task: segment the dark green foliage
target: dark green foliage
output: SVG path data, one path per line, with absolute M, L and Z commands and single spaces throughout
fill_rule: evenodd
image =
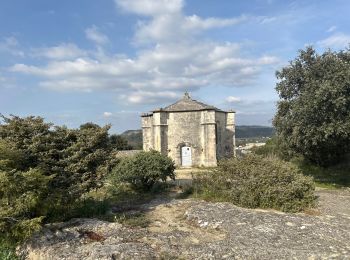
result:
M 299 167 L 299 168 L 304 175 L 312 176 L 314 179 L 317 186 L 325 188 L 335 188 L 350 187 L 350 156 L 348 156 L 347 162 L 343 162 L 333 166 L 325 168 L 311 163 L 301 158 L 295 158 L 291 161 Z
M 128 144 L 129 145 L 135 150 L 141 150 L 143 145 L 142 142 L 142 130 L 128 130 L 124 132 L 120 135 L 120 136 L 127 140 Z
M 285 146 L 284 142 L 278 141 L 277 137 L 274 137 L 267 141 L 265 146 L 255 147 L 250 150 L 255 154 L 261 155 L 265 157 L 278 157 L 282 159 L 287 160 L 297 166 L 304 175 L 313 177 L 315 182 L 318 187 L 329 188 L 333 188 L 350 187 L 350 154 L 343 162 L 327 167 L 323 167 L 315 164 L 307 160 L 301 156 L 296 154 L 291 151 Z
M 3 260 L 16 260 L 23 259 L 16 255 L 16 251 L 15 249 L 16 245 L 13 243 L 9 243 L 9 241 L 4 240 L 0 238 L 0 259 Z
M 198 174 L 194 181 L 194 193 L 198 196 L 208 199 L 223 201 L 228 201 L 240 206 L 251 208 L 272 208 L 288 212 L 296 212 L 314 206 L 315 201 L 314 186 L 312 179 L 301 174 L 297 167 L 290 163 L 285 162 L 275 158 L 266 158 L 255 155 L 250 155 L 241 159 L 230 159 L 221 161 L 217 169 L 204 175 Z
M 288 160 L 292 159 L 295 154 L 294 152 L 288 149 L 288 148 L 282 140 L 276 136 L 275 136 L 268 140 L 267 140 L 265 145 L 264 146 L 254 147 L 250 150 L 255 154 L 265 156 L 265 157 L 270 156 L 274 156 L 284 160 Z
M 92 123 L 83 124 L 79 129 L 68 129 L 64 127 L 58 127 L 46 122 L 40 117 L 30 117 L 22 118 L 13 116 L 9 118 L 3 117 L 4 124 L 0 124 L 0 233 L 18 241 L 24 239 L 40 228 L 42 221 L 56 220 L 72 215 L 69 211 L 75 208 L 76 203 L 81 202 L 82 195 L 101 186 L 104 178 L 116 163 L 114 152 L 115 148 L 110 139 L 108 133 L 109 126 L 101 127 Z
M 277 138 L 275 137 L 266 141 L 266 143 L 264 146 L 254 147 L 250 150 L 256 154 L 260 155 L 265 156 L 269 155 L 278 156 L 279 152 L 279 147 L 277 143 Z
M 45 176 L 41 170 L 37 168 L 33 168 L 26 170 L 21 170 L 24 156 L 18 150 L 14 150 L 4 141 L 0 139 L 0 226 L 0 232 L 2 238 L 9 238 L 17 240 L 25 239 L 33 232 L 40 229 L 41 223 L 43 218 L 41 209 L 48 193 L 48 183 L 52 180 L 53 176 Z
M 276 88 L 281 100 L 278 103 L 278 110 L 273 122 L 278 135 L 282 141 L 283 140 L 287 147 L 297 153 L 302 155 L 310 161 L 325 166 L 332 165 L 343 159 L 346 154 L 350 152 L 350 49 L 338 52 L 327 51 L 320 55 L 315 52 L 315 50 L 310 47 L 305 50 L 300 51 L 299 56 L 286 67 L 276 73 L 278 79 L 280 80 Z
M 115 218 L 113 220 L 122 224 L 132 227 L 140 227 L 144 228 L 148 227 L 151 222 L 149 220 L 144 212 L 137 212 L 132 214 L 128 214 L 127 212 L 125 213 L 123 213 L 115 214 L 113 218 Z
M 132 150 L 133 148 L 132 146 L 128 144 L 128 140 L 122 136 L 114 134 L 110 136 L 110 141 L 112 146 L 114 147 L 118 150 Z
M 45 123 L 43 119 L 39 117 L 30 117 L 22 118 L 14 116 L 10 118 L 3 117 L 5 124 L 0 125 L 0 138 L 4 140 L 23 154 L 22 168 L 26 169 L 38 167 L 45 176 L 55 176 L 49 183 L 50 189 L 55 196 L 55 201 L 60 200 L 64 204 L 72 202 L 82 194 L 101 185 L 101 181 L 110 169 L 114 163 L 112 151 L 113 148 L 110 142 L 108 134 L 109 126 L 101 127 L 92 123 L 83 124 L 79 129 L 68 129 L 65 127 L 54 126 L 49 123 Z
M 76 207 L 72 213 L 73 217 L 87 218 L 105 215 L 108 210 L 110 209 L 110 205 L 108 200 L 97 200 L 93 198 L 87 198 L 77 202 Z
M 273 136 L 274 132 L 274 128 L 273 127 L 263 126 L 248 126 L 243 125 L 239 126 L 236 126 L 235 131 L 236 129 L 235 136 L 236 134 L 236 138 L 245 138 L 264 137 L 269 137 Z
M 142 152 L 138 153 L 134 156 L 125 158 L 116 166 L 112 172 L 111 176 L 111 180 L 115 183 L 126 182 L 131 184 L 134 188 L 138 189 L 149 190 L 159 181 L 165 182 L 167 178 L 175 179 L 175 175 L 174 171 L 175 169 L 174 162 L 167 156 L 163 155 L 156 151 L 152 151 L 148 152 Z

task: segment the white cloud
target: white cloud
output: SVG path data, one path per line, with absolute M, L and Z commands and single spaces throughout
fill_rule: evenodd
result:
M 4 44 L 9 47 L 17 47 L 19 45 L 18 41 L 15 37 L 11 36 L 12 37 L 6 37 L 4 41 Z
M 213 28 L 218 28 L 237 24 L 247 20 L 247 16 L 243 16 L 236 18 L 227 19 L 215 18 L 211 18 L 203 19 L 196 15 L 192 15 L 192 16 L 185 17 L 185 19 L 184 28 L 190 30 L 205 30 Z
M 8 89 L 18 87 L 16 84 L 16 79 L 14 78 L 9 77 L 6 75 L 5 77 L 1 72 L 0 70 L 0 89 L 5 88 L 3 89 Z
M 348 47 L 350 43 L 350 35 L 342 33 L 336 33 L 325 39 L 318 42 L 318 44 L 322 47 L 341 48 Z
M 274 117 L 274 113 L 276 104 L 276 100 L 261 100 L 244 98 L 244 100 L 241 99 L 239 102 L 227 102 L 226 109 L 232 109 L 232 108 L 236 111 L 237 117 L 237 124 L 251 124 L 253 121 L 256 124 L 267 125 L 271 125 L 272 118 Z
M 103 34 L 97 26 L 93 25 L 93 26 L 88 28 L 85 30 L 85 34 L 87 38 L 88 39 L 95 43 L 99 45 L 103 45 L 109 42 L 109 38 L 104 34 Z
M 175 92 L 169 91 L 153 92 L 149 91 L 136 91 L 138 92 L 133 92 L 131 93 L 127 96 L 122 96 L 122 98 L 126 98 L 129 103 L 138 104 L 152 104 L 158 102 L 160 99 L 164 101 L 165 100 L 173 100 L 179 98 L 179 94 Z
M 337 26 L 330 26 L 332 27 L 328 28 L 326 32 L 330 32 L 328 33 L 335 31 L 337 28 Z
M 233 96 L 229 96 L 226 98 L 226 102 L 231 103 L 236 103 L 241 102 L 241 98 Z
M 110 112 L 105 112 L 102 114 L 104 115 L 102 116 L 107 118 L 112 116 L 113 114 Z
M 151 20 L 143 21 L 139 21 L 135 35 L 135 40 L 137 44 L 150 43 L 158 43 L 181 42 L 185 42 L 190 40 L 194 40 L 197 36 L 205 31 L 210 29 L 236 25 L 249 19 L 245 16 L 241 16 L 236 18 L 224 19 L 211 17 L 209 18 L 202 18 L 196 15 L 186 16 L 181 13 L 166 13 L 164 14 L 155 15 Z
M 44 56 L 49 58 L 48 64 L 41 66 L 17 63 L 10 69 L 14 72 L 35 75 L 41 79 L 40 86 L 54 90 L 63 91 L 92 91 L 104 89 L 114 90 L 124 101 L 135 104 L 146 103 L 153 103 L 159 100 L 173 100 L 181 95 L 180 92 L 187 91 L 194 91 L 200 88 L 215 85 L 230 87 L 245 86 L 253 83 L 261 73 L 263 67 L 277 62 L 277 58 L 272 56 L 250 57 L 242 56 L 244 44 L 232 42 L 217 42 L 206 39 L 199 34 L 209 29 L 235 25 L 244 21 L 249 18 L 243 16 L 234 18 L 223 19 L 219 18 L 202 18 L 195 15 L 187 16 L 182 13 L 183 2 L 166 0 L 138 0 L 132 1 L 116 0 L 117 5 L 126 11 L 145 16 L 149 16 L 148 20 L 140 22 L 136 28 L 134 37 L 140 43 L 151 41 L 152 45 L 142 45 L 136 47 L 136 56 L 105 54 L 103 49 L 100 45 L 97 52 L 84 51 L 73 45 L 61 45 L 45 49 Z M 107 36 L 100 33 L 98 27 L 94 26 L 86 30 L 86 37 L 99 45 L 104 44 L 109 41 Z M 82 52 L 80 56 L 74 57 L 78 52 Z
M 3 83 L 7 81 L 6 78 L 1 76 L 1 73 L 0 76 L 0 83 Z
M 135 14 L 147 16 L 152 16 L 159 15 L 163 14 L 176 13 L 180 12 L 184 4 L 182 0 L 114 0 L 118 7 L 127 12 L 135 13 Z
M 2 52 L 10 54 L 10 55 L 24 57 L 24 52 L 19 49 L 19 43 L 17 39 L 15 37 L 11 36 L 12 37 L 7 37 L 0 41 L 0 52 Z
M 34 56 L 47 57 L 45 58 L 54 59 L 68 59 L 75 58 L 86 55 L 86 52 L 82 50 L 73 43 L 63 43 L 61 44 L 56 46 L 44 48 L 35 49 L 34 52 Z
M 266 56 L 263 56 L 257 60 L 258 64 L 263 65 L 273 64 L 278 62 L 280 60 L 276 57 L 274 56 L 270 56 L 264 55 Z
M 260 23 L 262 24 L 266 24 L 270 23 L 275 22 L 278 20 L 278 17 L 262 17 Z

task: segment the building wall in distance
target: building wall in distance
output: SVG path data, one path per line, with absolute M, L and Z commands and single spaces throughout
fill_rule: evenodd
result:
M 234 112 L 221 112 L 213 110 L 203 110 L 201 111 L 169 112 L 161 111 L 154 112 L 153 115 L 142 116 L 143 142 L 143 149 L 146 151 L 154 149 L 172 158 L 177 166 L 181 166 L 181 147 L 186 146 L 191 147 L 192 157 L 192 166 L 217 166 L 217 160 L 233 154 L 234 120 Z

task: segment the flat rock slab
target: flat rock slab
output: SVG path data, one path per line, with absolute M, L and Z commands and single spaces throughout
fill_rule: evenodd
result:
M 46 227 L 40 234 L 36 234 L 21 250 L 26 253 L 28 259 L 202 259 L 350 259 L 350 191 L 318 191 L 319 199 L 319 208 L 315 211 L 311 211 L 307 214 L 288 214 L 270 210 L 257 210 L 240 208 L 228 203 L 211 203 L 189 199 L 185 200 L 165 200 L 159 199 L 142 206 L 139 210 L 144 210 L 151 223 L 147 228 L 128 227 L 117 223 L 106 222 L 94 219 L 74 219 L 68 222 L 54 224 Z

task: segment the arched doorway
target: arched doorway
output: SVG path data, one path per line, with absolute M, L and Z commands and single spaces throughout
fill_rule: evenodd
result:
M 191 147 L 189 146 L 182 146 L 181 149 L 181 165 L 184 167 L 191 167 L 192 165 L 192 154 Z

